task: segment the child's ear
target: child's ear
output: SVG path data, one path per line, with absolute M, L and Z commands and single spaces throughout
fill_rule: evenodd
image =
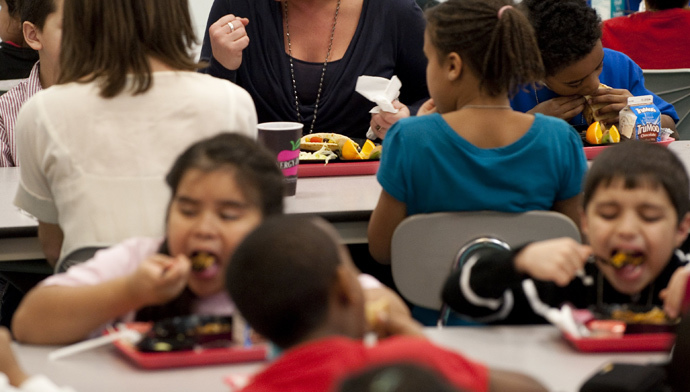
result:
M 43 46 L 40 40 L 40 33 L 38 27 L 31 22 L 25 21 L 22 25 L 23 32 L 24 38 L 26 42 L 32 49 L 37 50 L 42 50 Z
M 678 247 L 684 242 L 687 237 L 690 230 L 690 213 L 686 213 L 684 217 L 680 221 L 677 229 L 676 236 L 676 247 Z
M 458 79 L 462 73 L 463 63 L 461 58 L 456 52 L 452 52 L 447 55 L 446 59 L 447 67 L 447 77 L 449 81 L 453 81 Z

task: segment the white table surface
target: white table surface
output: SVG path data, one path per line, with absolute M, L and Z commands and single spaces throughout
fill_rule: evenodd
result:
M 569 346 L 553 326 L 528 326 L 522 327 L 506 326 L 502 327 L 450 327 L 440 330 L 434 327 L 424 329 L 430 339 L 438 344 L 460 352 L 467 357 L 487 364 L 491 367 L 527 373 L 544 383 L 552 392 L 573 392 L 578 390 L 581 383 L 603 365 L 611 361 L 641 363 L 664 360 L 667 356 L 663 353 L 598 354 L 579 353 Z M 110 345 L 50 362 L 46 357 L 55 347 L 13 344 L 21 364 L 29 374 L 45 374 L 59 385 L 70 385 L 80 392 L 93 391 L 105 392 L 140 391 L 181 391 L 227 392 L 228 388 L 223 382 L 223 378 L 231 374 L 250 375 L 260 370 L 265 362 L 236 365 L 219 365 L 200 367 L 157 370 L 145 370 L 137 367 L 122 356 Z
M 448 327 L 441 329 L 426 328 L 427 335 L 439 344 L 462 353 L 467 357 L 486 364 L 493 368 L 516 371 L 528 374 L 540 381 L 552 392 L 577 392 L 584 381 L 590 377 L 603 365 L 610 362 L 644 363 L 664 361 L 668 356 L 664 353 L 582 353 L 575 350 L 562 338 L 560 333 L 554 326 L 538 326 L 457 327 Z
M 374 175 L 359 176 L 311 177 L 298 179 L 296 196 L 285 197 L 285 212 L 289 214 L 314 214 L 324 217 L 335 225 L 346 243 L 367 243 L 366 229 L 370 215 L 377 202 L 381 189 Z M 36 221 L 16 208 L 13 203 L 19 180 L 19 168 L 0 168 L 0 261 L 42 259 L 43 255 L 36 234 Z

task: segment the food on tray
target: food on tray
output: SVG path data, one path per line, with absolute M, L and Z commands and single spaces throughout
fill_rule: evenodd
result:
M 192 260 L 192 271 L 202 271 L 209 267 L 213 265 L 215 261 L 215 257 L 208 253 L 204 252 L 200 252 L 193 255 Z
M 670 320 L 662 309 L 658 307 L 654 307 L 652 310 L 645 312 L 635 312 L 631 310 L 623 309 L 611 310 L 611 319 L 622 321 L 631 324 L 645 324 L 662 325 L 669 324 Z
M 229 346 L 232 341 L 232 318 L 228 316 L 205 316 L 191 315 L 166 319 L 156 322 L 137 345 L 138 350 L 145 352 L 162 352 L 186 350 L 190 350 L 197 346 Z
M 316 133 L 308 135 L 302 137 L 300 147 L 300 160 L 326 160 L 326 164 L 330 160 L 338 157 L 344 160 L 353 160 L 380 159 L 381 151 L 381 146 L 377 146 L 370 140 L 366 140 L 362 147 L 347 136 L 333 133 Z
M 300 151 L 299 157 L 300 161 L 305 160 L 316 160 L 325 161 L 327 164 L 329 160 L 338 158 L 338 155 L 336 153 L 329 149 L 325 145 L 319 150 L 314 152 L 304 151 Z
M 594 145 L 616 143 L 620 142 L 620 134 L 617 128 L 614 124 L 608 130 L 602 122 L 594 122 L 589 126 L 585 137 L 587 142 Z
M 636 266 L 642 264 L 643 260 L 643 255 L 638 252 L 633 252 L 633 253 L 621 251 L 617 251 L 608 261 L 608 264 L 618 269 L 622 268 L 627 265 Z
M 343 143 L 347 141 L 354 143 L 349 137 L 334 133 L 315 133 L 306 135 L 301 138 L 300 149 L 307 151 L 318 151 L 325 147 L 332 151 L 339 151 Z M 355 142 L 355 145 L 359 146 Z
M 597 122 L 604 121 L 610 118 L 615 117 L 615 113 L 610 113 L 603 116 L 598 113 L 598 110 L 602 108 L 608 104 L 604 104 L 606 103 L 589 104 L 589 100 L 593 97 L 589 95 L 584 96 L 585 100 L 586 98 L 585 106 L 582 113 L 585 120 L 587 124 L 591 124 Z M 600 82 L 599 88 L 610 89 L 610 87 Z
M 365 314 L 366 320 L 368 325 L 373 328 L 378 322 L 378 316 L 380 312 L 389 310 L 390 306 L 389 300 L 384 297 L 376 300 L 370 301 L 365 304 Z

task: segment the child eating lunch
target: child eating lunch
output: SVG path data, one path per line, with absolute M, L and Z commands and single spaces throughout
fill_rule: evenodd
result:
M 283 213 L 283 177 L 273 155 L 248 137 L 235 134 L 221 134 L 192 145 L 177 159 L 165 179 L 173 194 L 167 209 L 165 238 L 132 238 L 110 248 L 97 252 L 93 259 L 70 268 L 67 272 L 51 276 L 29 292 L 13 317 L 13 331 L 16 339 L 23 342 L 41 344 L 64 344 L 84 339 L 114 321 L 133 321 L 138 310 L 137 319 L 153 320 L 192 313 L 228 315 L 233 312 L 234 306 L 225 292 L 225 268 L 236 247 L 266 216 Z M 212 260 L 207 265 L 204 260 L 192 262 L 195 258 Z
M 243 392 L 281 392 L 285 391 L 316 392 L 332 391 L 345 376 L 372 366 L 403 362 L 428 367 L 437 371 L 454 386 L 464 391 L 541 391 L 546 390 L 533 378 L 516 372 L 500 370 L 470 360 L 457 353 L 435 345 L 424 336 L 420 325 L 412 319 L 399 297 L 390 290 L 376 298 L 368 296 L 358 281 L 359 272 L 333 226 L 320 218 L 297 216 L 276 216 L 267 219 L 239 245 L 227 270 L 228 290 L 239 311 L 253 328 L 284 351 L 276 360 L 254 376 Z M 362 340 L 366 329 L 373 329 L 381 338 L 376 345 L 366 345 Z M 380 391 L 390 390 L 379 382 Z M 376 306 L 381 300 L 391 306 Z
M 568 301 L 577 308 L 595 307 L 604 312 L 617 304 L 648 310 L 654 306 L 662 307 L 668 317 L 672 319 L 679 316 L 687 280 L 690 275 L 685 254 L 676 249 L 687 237 L 690 226 L 690 200 L 688 176 L 681 161 L 672 151 L 653 143 L 629 141 L 608 148 L 596 158 L 585 180 L 581 222 L 582 231 L 589 240 L 589 245 L 582 245 L 571 239 L 555 239 L 530 243 L 512 250 L 485 250 L 452 273 L 443 290 L 443 300 L 461 315 L 486 322 L 513 323 L 532 323 L 545 322 L 533 310 L 523 288 L 525 280 L 533 280 L 540 301 L 557 307 Z M 588 277 L 577 278 L 582 269 Z
M 601 21 L 594 10 L 581 0 L 525 0 L 521 4 L 535 31 L 546 73 L 541 89 L 528 86 L 511 99 L 511 105 L 516 110 L 529 113 L 541 113 L 567 120 L 576 127 L 589 125 L 582 114 L 587 100 L 596 107 L 603 104 L 596 114 L 609 124 L 617 124 L 620 110 L 627 105 L 627 99 L 632 96 L 653 95 L 655 104 L 661 112 L 661 126 L 674 130 L 678 116 L 673 106 L 646 89 L 641 68 L 624 54 L 601 46 Z M 673 137 L 679 138 L 675 131 Z M 607 87 L 600 87 L 601 82 Z
M 563 120 L 539 114 L 534 115 L 512 111 L 508 97 L 521 86 L 542 80 L 544 72 L 533 31 L 524 15 L 504 0 L 450 0 L 426 11 L 427 26 L 425 34 L 424 51 L 428 60 L 427 72 L 428 86 L 433 101 L 423 108 L 426 112 L 435 106 L 436 113 L 401 120 L 390 129 L 384 141 L 382 158 L 377 178 L 383 189 L 368 226 L 369 247 L 373 258 L 384 264 L 390 263 L 391 241 L 395 228 L 409 215 L 445 211 L 466 211 L 493 210 L 507 212 L 520 212 L 532 210 L 553 210 L 563 213 L 577 222 L 581 182 L 586 170 L 586 161 L 579 135 Z

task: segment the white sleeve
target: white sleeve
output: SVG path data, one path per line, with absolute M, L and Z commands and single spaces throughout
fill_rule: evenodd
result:
M 17 158 L 18 164 L 21 168 L 20 175 L 20 181 L 14 204 L 34 216 L 40 221 L 57 225 L 58 221 L 57 209 L 52 195 L 49 182 L 46 176 L 46 167 L 52 164 L 51 157 L 47 156 L 47 147 L 51 137 L 47 131 L 44 116 L 41 115 L 41 91 L 30 100 L 25 103 L 18 115 L 15 128 L 15 135 L 17 147 Z

